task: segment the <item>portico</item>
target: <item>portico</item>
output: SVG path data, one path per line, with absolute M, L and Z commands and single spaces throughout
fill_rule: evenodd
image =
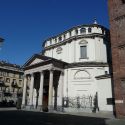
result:
M 22 106 L 23 108 L 27 107 L 30 109 L 37 109 L 45 111 L 60 110 L 62 110 L 62 104 L 63 90 L 62 90 L 64 74 L 63 65 L 64 67 L 64 62 L 51 59 L 42 61 L 38 63 L 39 62 L 31 64 L 36 58 L 43 59 L 43 56 L 35 55 L 30 61 L 30 63 L 25 64 L 24 69 L 25 70 L 24 83 L 23 93 Z M 57 91 L 59 90 L 60 92 Z

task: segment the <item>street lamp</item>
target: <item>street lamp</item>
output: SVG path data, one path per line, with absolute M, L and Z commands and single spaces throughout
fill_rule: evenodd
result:
M 2 38 L 0 38 L 0 48 L 1 48 L 4 41 L 4 39 Z

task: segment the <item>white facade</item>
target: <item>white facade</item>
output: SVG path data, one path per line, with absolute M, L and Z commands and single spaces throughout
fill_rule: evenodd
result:
M 32 57 L 24 66 L 26 75 L 38 72 L 44 72 L 42 83 L 43 89 L 38 88 L 40 94 L 42 90 L 43 97 L 41 93 L 42 100 L 44 103 L 44 93 L 43 91 L 45 86 L 43 85 L 47 79 L 47 72 L 48 74 L 48 82 L 45 83 L 49 86 L 47 100 L 48 98 L 48 106 L 59 108 L 57 107 L 63 107 L 63 111 L 91 111 L 95 108 L 101 111 L 113 111 L 113 107 L 111 104 L 107 104 L 107 99 L 112 97 L 111 82 L 111 78 L 99 79 L 95 77 L 104 75 L 110 73 L 108 64 L 107 59 L 107 48 L 109 44 L 108 34 L 108 30 L 102 26 L 95 24 L 89 25 L 83 25 L 71 28 L 71 29 L 60 34 L 54 37 L 50 38 L 45 41 L 43 45 L 44 49 L 43 55 L 39 55 L 38 57 Z M 30 86 L 30 97 L 29 95 L 30 104 L 33 100 L 33 105 L 37 105 L 35 100 L 36 94 L 31 94 L 37 92 Z M 48 59 L 44 58 L 48 56 Z M 24 98 L 26 93 L 24 92 Z M 39 103 L 40 99 L 39 97 L 38 101 Z M 34 76 L 34 80 L 35 78 L 37 76 Z M 57 84 L 54 89 L 55 84 Z M 53 70 L 53 73 L 50 71 Z M 55 89 L 57 86 L 57 90 Z M 31 97 L 33 98 L 31 101 Z M 41 81 L 40 84 L 41 86 Z
M 100 27 L 92 27 L 91 30 L 92 30 L 91 33 L 88 33 L 87 31 L 88 27 L 84 27 L 86 28 L 86 33 L 81 33 L 75 34 L 73 31 L 78 29 L 79 33 L 79 28 L 73 29 L 71 29 L 71 31 L 68 31 L 72 33 L 70 37 L 68 34 L 69 34 L 67 30 L 67 33 L 63 33 L 57 37 L 53 38 L 51 38 L 45 42 L 45 50 L 44 55 L 47 56 L 55 58 L 63 61 L 66 62 L 70 63 L 83 62 L 87 61 L 88 62 L 107 62 L 107 56 L 106 47 L 106 43 L 104 45 L 104 42 L 108 42 L 109 41 L 104 41 L 104 40 L 101 36 L 101 35 L 103 36 L 105 32 L 104 31 L 102 35 L 102 31 Z M 80 46 L 86 46 L 87 48 L 87 58 L 85 59 L 81 59 L 80 56 Z M 59 41 L 58 39 L 59 37 L 63 38 L 64 35 L 68 37 L 65 38 L 65 40 Z M 93 39 L 92 37 L 91 39 L 92 35 L 96 36 Z M 55 43 L 54 39 L 55 40 L 56 38 L 57 42 Z M 100 36 L 100 37 L 98 36 L 99 34 Z

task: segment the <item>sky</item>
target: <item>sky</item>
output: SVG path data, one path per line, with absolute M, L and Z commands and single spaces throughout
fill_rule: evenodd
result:
M 4 44 L 3 44 L 1 49 L 0 50 L 0 60 L 2 60 L 15 64 L 22 65 L 34 54 L 41 52 L 43 48 L 42 49 L 42 44 L 44 40 L 52 36 L 54 36 L 58 34 L 75 26 L 83 24 L 91 24 L 94 22 L 94 18 L 96 18 L 98 23 L 99 24 L 109 28 L 109 22 L 107 4 L 107 0 L 0 0 L 0 37 L 4 38 Z

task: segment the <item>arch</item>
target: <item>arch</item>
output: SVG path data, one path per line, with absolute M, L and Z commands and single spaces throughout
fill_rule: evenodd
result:
M 74 75 L 74 79 L 90 79 L 91 77 L 89 73 L 87 73 L 89 72 L 83 69 L 82 70 L 78 70 Z

